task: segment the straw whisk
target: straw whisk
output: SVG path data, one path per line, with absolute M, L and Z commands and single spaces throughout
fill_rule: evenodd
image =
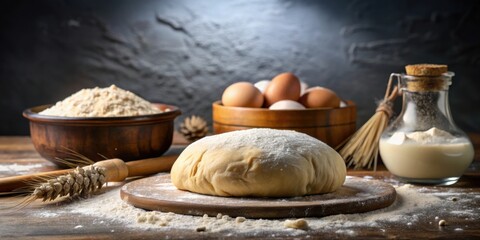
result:
M 342 144 L 336 148 L 347 163 L 347 167 L 360 168 L 366 168 L 371 169 L 373 164 L 373 169 L 376 170 L 379 149 L 378 145 L 381 135 L 387 126 L 390 118 L 393 114 L 393 105 L 394 101 L 399 94 L 399 89 L 397 85 L 392 88 L 393 84 L 393 80 L 396 74 L 391 74 L 388 83 L 384 99 L 379 103 L 375 113 L 363 126 Z

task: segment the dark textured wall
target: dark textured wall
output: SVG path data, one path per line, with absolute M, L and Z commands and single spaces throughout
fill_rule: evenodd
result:
M 83 88 L 114 84 L 134 92 L 151 101 L 168 103 L 178 105 L 186 116 L 197 113 L 211 121 L 211 103 L 219 99 L 224 88 L 233 82 L 266 80 L 283 71 L 292 71 L 310 85 L 321 85 L 335 90 L 341 97 L 355 101 L 358 105 L 359 125 L 365 122 L 372 114 L 375 108 L 374 102 L 383 97 L 388 76 L 392 72 L 402 72 L 404 64 L 426 62 L 447 64 L 456 74 L 450 93 L 452 113 L 458 125 L 464 130 L 480 132 L 480 86 L 480 6 L 478 1 L 375 1 L 371 0 L 353 1 L 266 0 L 200 1 L 175 0 L 167 1 L 65 1 L 12 0 L 2 2 L 0 18 L 0 100 L 1 114 L 0 135 L 28 134 L 28 122 L 21 117 L 22 110 L 29 107 L 58 101 Z

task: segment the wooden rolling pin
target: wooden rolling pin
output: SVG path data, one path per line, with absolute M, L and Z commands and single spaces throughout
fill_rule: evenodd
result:
M 141 176 L 145 176 L 161 172 L 170 171 L 170 170 L 178 155 L 168 155 L 159 157 L 127 162 L 125 162 L 119 159 L 111 159 L 97 162 L 92 165 L 105 168 L 105 177 L 107 182 L 118 182 L 123 181 L 128 177 Z M 0 178 L 0 193 L 8 193 L 23 188 L 31 186 L 32 182 L 37 182 L 43 178 L 52 178 L 67 174 L 75 170 L 73 169 L 68 169 L 64 170 L 60 170 L 47 172 L 42 172 L 28 175 L 24 175 Z

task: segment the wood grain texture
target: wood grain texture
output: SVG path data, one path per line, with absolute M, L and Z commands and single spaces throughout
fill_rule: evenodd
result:
M 4 210 L 0 210 L 0 239 L 116 239 L 163 239 L 170 238 L 177 239 L 181 238 L 186 239 L 221 238 L 237 239 L 294 238 L 312 238 L 335 239 L 341 238 L 366 239 L 384 239 L 388 238 L 417 239 L 480 239 L 480 222 L 476 216 L 467 218 L 454 213 L 442 211 L 428 213 L 429 219 L 420 219 L 412 225 L 408 226 L 391 222 L 384 223 L 380 228 L 362 227 L 351 226 L 356 234 L 352 236 L 339 234 L 336 228 L 315 230 L 292 236 L 288 233 L 282 233 L 267 231 L 255 235 L 243 234 L 232 235 L 228 232 L 197 232 L 193 229 L 160 228 L 154 229 L 134 228 L 126 227 L 122 222 L 108 221 L 85 215 L 73 215 L 67 212 L 48 218 L 33 214 L 40 212 L 41 206 L 37 203 L 29 207 L 11 212 Z M 28 137 L 0 137 L 0 177 L 57 169 L 54 165 L 40 157 L 33 147 Z M 435 192 L 439 193 L 460 192 L 459 199 L 465 196 L 474 196 L 480 194 L 480 134 L 469 134 L 475 146 L 476 153 L 475 160 L 465 175 L 455 185 L 446 187 L 422 187 L 422 191 L 426 194 Z M 388 183 L 393 180 L 390 173 L 380 166 L 378 171 L 374 173 L 370 171 L 348 171 L 349 176 L 368 176 Z M 477 214 L 480 204 L 477 200 L 470 202 L 464 202 L 462 208 Z M 436 215 L 449 220 L 450 225 L 440 228 L 434 224 L 429 223 Z M 0 209 L 11 204 L 15 199 L 0 197 Z M 177 149 L 176 141 L 175 138 L 173 147 Z M 462 227 L 462 231 L 454 230 L 458 227 Z
M 122 199 L 132 205 L 144 209 L 200 216 L 206 215 L 213 216 L 219 213 L 233 217 L 242 216 L 248 218 L 287 218 L 320 217 L 331 215 L 367 212 L 387 207 L 395 201 L 396 195 L 395 189 L 390 185 L 384 182 L 353 177 L 348 177 L 341 188 L 332 193 L 289 198 L 242 198 L 209 196 L 176 189 L 168 174 L 141 179 L 129 183 L 123 186 L 120 192 Z
M 213 115 L 213 127 L 215 133 L 219 133 L 254 128 L 269 128 L 293 130 L 307 134 L 320 140 L 326 143 L 332 147 L 336 147 L 352 134 L 356 131 L 356 105 L 351 101 L 347 101 L 347 106 L 340 108 L 315 108 L 300 110 L 270 110 L 262 108 L 224 107 L 219 101 L 212 103 Z
M 37 114 L 49 106 L 47 105 L 40 106 L 25 110 L 23 115 L 30 120 L 30 134 L 34 145 L 41 156 L 61 167 L 68 167 L 57 159 L 63 159 L 74 158 L 71 152 L 81 153 L 93 161 L 100 161 L 106 159 L 119 158 L 125 161 L 135 160 L 160 156 L 169 149 L 172 141 L 174 129 L 174 119 L 182 113 L 177 107 L 164 104 L 155 104 L 158 108 L 165 112 L 146 116 L 93 118 L 81 117 L 77 118 L 65 117 L 54 117 Z

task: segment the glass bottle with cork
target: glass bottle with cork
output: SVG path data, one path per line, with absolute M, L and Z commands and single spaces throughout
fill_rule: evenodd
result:
M 447 72 L 447 65 L 421 64 L 406 66 L 406 74 L 392 74 L 398 78 L 400 91 L 403 98 L 402 112 L 387 128 L 383 133 L 379 142 L 379 151 L 384 164 L 390 172 L 405 182 L 424 184 L 450 185 L 458 181 L 473 160 L 474 154 L 473 146 L 467 135 L 456 126 L 451 115 L 448 99 L 448 90 L 452 82 L 453 72 Z

